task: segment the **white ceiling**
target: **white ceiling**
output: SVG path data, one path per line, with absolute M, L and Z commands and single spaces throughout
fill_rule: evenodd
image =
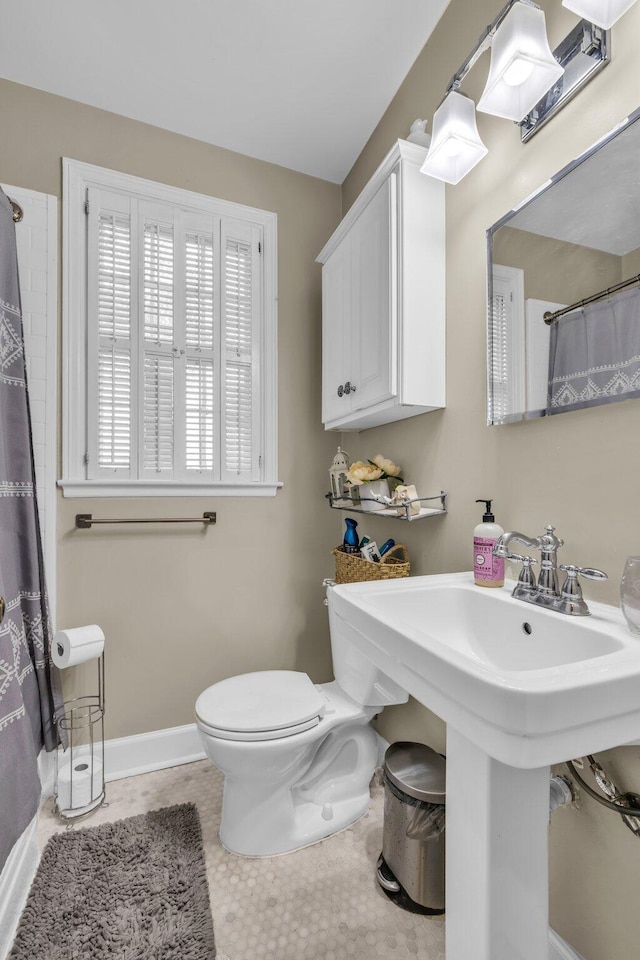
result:
M 244 0 L 4 0 L 0 36 L 0 76 L 338 183 L 343 181 L 450 0 Z

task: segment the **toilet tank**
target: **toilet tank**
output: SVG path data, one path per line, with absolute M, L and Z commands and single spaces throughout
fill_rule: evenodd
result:
M 355 633 L 353 628 L 335 614 L 332 599 L 332 588 L 328 587 L 327 593 L 333 667 L 335 679 L 342 690 L 359 705 L 383 707 L 388 705 L 403 703 L 408 700 L 408 694 L 394 681 L 385 674 L 357 648 L 349 637 Z

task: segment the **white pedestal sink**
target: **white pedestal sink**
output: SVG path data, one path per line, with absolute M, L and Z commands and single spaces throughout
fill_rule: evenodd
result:
M 510 586 L 500 589 L 477 588 L 470 573 L 338 586 L 329 593 L 334 628 L 388 676 L 447 722 L 447 960 L 545 960 L 548 956 L 548 889 L 547 838 L 550 764 L 640 739 L 640 640 L 629 633 L 617 608 L 591 603 L 592 617 L 568 617 L 511 598 Z

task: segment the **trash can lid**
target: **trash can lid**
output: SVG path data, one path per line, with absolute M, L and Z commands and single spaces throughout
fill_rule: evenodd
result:
M 445 803 L 446 795 L 446 762 L 444 758 L 429 747 L 421 743 L 401 741 L 392 744 L 386 751 L 384 770 L 390 781 L 401 791 L 415 799 L 429 803 Z

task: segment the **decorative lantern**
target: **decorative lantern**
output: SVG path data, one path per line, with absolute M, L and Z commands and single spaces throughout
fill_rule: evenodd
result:
M 337 452 L 329 469 L 331 494 L 333 502 L 345 502 L 351 500 L 350 489 L 347 485 L 347 472 L 350 465 L 348 453 L 342 451 L 341 447 L 338 447 Z

